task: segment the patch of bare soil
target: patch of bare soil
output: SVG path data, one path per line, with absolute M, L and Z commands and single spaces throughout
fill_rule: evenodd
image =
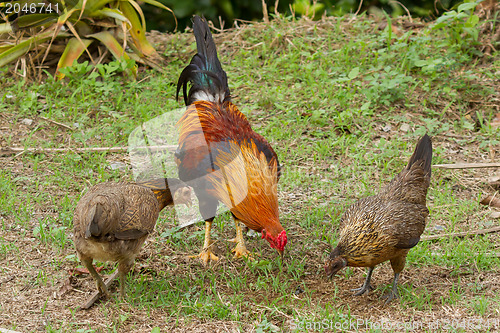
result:
M 0 309 L 0 327 L 14 327 L 21 332 L 45 331 L 48 326 L 72 332 L 76 326 L 86 325 L 97 331 L 106 331 L 112 326 L 117 326 L 121 332 L 137 332 L 150 331 L 155 325 L 170 332 L 215 332 L 252 331 L 257 323 L 246 323 L 205 319 L 172 317 L 172 312 L 159 308 L 138 308 L 123 302 L 117 307 L 99 303 L 87 311 L 75 310 L 96 287 L 89 275 L 71 276 L 70 272 L 78 265 L 66 257 L 75 253 L 71 247 L 60 251 L 41 243 L 33 237 L 33 230 L 37 224 L 35 217 L 57 213 L 46 207 L 33 213 L 33 220 L 20 222 L 8 215 L 0 218 L 6 232 L 1 235 L 3 239 L 16 245 L 19 250 L 0 257 Z M 355 268 L 351 277 L 336 276 L 333 280 L 325 279 L 322 269 L 324 254 L 329 248 L 327 244 L 315 250 L 305 253 L 300 250 L 309 235 L 307 231 L 287 220 L 295 245 L 286 256 L 305 257 L 307 270 L 302 282 L 310 292 L 311 304 L 298 311 L 308 315 L 312 307 L 328 303 L 335 298 L 339 305 L 354 317 L 377 323 L 384 319 L 390 322 L 419 322 L 426 323 L 474 318 L 469 309 L 452 305 L 438 305 L 449 295 L 450 285 L 466 286 L 461 296 L 465 298 L 474 296 L 477 291 L 470 287 L 481 281 L 486 297 L 496 297 L 500 287 L 499 272 L 478 272 L 473 265 L 457 272 L 443 267 L 406 267 L 399 282 L 403 285 L 412 285 L 416 297 L 425 289 L 436 308 L 420 310 L 408 304 L 402 308 L 397 301 L 387 305 L 380 298 L 383 292 L 378 288 L 368 296 L 354 297 L 350 289 L 359 287 L 364 281 L 364 270 Z M 199 279 L 199 272 L 204 269 L 199 263 L 185 259 L 188 253 L 177 253 L 167 246 L 158 254 L 151 246 L 152 236 L 143 250 L 134 269 L 134 280 L 145 274 L 147 280 L 158 278 L 158 272 L 162 272 L 162 279 L 181 274 L 188 278 Z M 466 170 L 460 180 L 460 188 L 456 195 L 476 201 L 478 191 L 488 190 L 488 186 L 483 181 L 495 172 L 488 169 Z M 466 150 L 457 146 L 452 139 L 438 136 L 434 140 L 434 146 L 450 150 L 450 159 L 471 162 L 481 162 L 489 157 L 480 154 L 472 147 Z M 376 268 L 372 281 L 375 287 L 382 287 L 392 282 L 392 271 L 387 263 Z M 232 258 L 223 258 L 222 262 L 212 269 L 219 271 L 221 275 L 239 274 L 246 269 L 239 264 L 234 266 Z M 282 209 L 289 220 L 295 219 L 287 204 L 312 194 L 305 189 L 292 195 L 282 194 Z M 25 175 L 30 171 L 16 157 L 0 158 L 2 167 Z M 248 311 L 264 313 L 274 310 L 251 303 L 244 306 Z M 290 326 L 292 318 L 288 313 L 276 314 L 282 318 L 281 325 L 286 332 Z M 497 318 L 500 314 L 498 308 L 489 310 L 487 318 Z M 304 294 L 296 295 L 292 289 L 289 296 L 298 299 L 305 298 Z M 262 294 L 251 297 L 271 298 L 277 296 Z M 220 294 L 224 294 L 228 287 L 220 286 Z M 33 195 L 26 184 L 26 195 Z M 53 190 L 53 196 L 59 196 L 58 190 Z M 116 294 L 117 282 L 111 290 Z M 259 241 L 249 241 L 250 247 Z M 265 254 L 272 257 L 274 253 L 269 251 Z M 498 235 L 491 240 L 498 242 Z M 161 258 L 169 258 L 167 264 Z M 470 224 L 466 229 L 476 227 Z M 37 172 L 43 172 L 43 166 Z M 76 197 L 78 192 L 71 194 Z

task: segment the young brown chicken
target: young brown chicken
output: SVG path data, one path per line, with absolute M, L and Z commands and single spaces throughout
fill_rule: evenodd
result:
M 153 230 L 160 211 L 167 205 L 178 204 L 191 205 L 191 188 L 178 179 L 168 178 L 135 183 L 119 183 L 107 182 L 95 185 L 81 198 L 76 207 L 73 220 L 74 226 L 74 241 L 78 256 L 95 280 L 99 291 L 109 297 L 109 293 L 103 281 L 92 265 L 93 260 L 117 262 L 120 279 L 120 295 L 122 299 L 125 294 L 125 278 L 148 235 Z
M 387 302 L 398 296 L 397 283 L 399 276 L 405 265 L 406 256 L 410 249 L 418 243 L 423 232 L 429 212 L 426 206 L 426 196 L 430 181 L 431 173 L 432 146 L 430 137 L 426 134 L 419 140 L 406 168 L 401 171 L 379 194 L 361 199 L 348 208 L 342 217 L 340 223 L 340 239 L 338 245 L 331 253 L 325 266 L 326 274 L 331 277 L 345 266 L 362 267 L 368 267 L 368 274 L 362 287 L 354 290 L 356 295 L 362 295 L 371 289 L 370 280 L 375 266 L 389 259 L 394 272 L 394 278 L 392 290 L 387 296 Z

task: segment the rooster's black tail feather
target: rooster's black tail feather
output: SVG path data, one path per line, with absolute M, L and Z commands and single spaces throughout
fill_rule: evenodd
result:
M 214 102 L 222 102 L 230 99 L 230 93 L 227 81 L 227 76 L 223 69 L 217 56 L 217 50 L 207 23 L 205 19 L 198 16 L 194 16 L 193 21 L 193 29 L 197 45 L 197 53 L 192 59 L 190 63 L 182 72 L 178 80 L 176 98 L 178 95 L 182 86 L 185 104 L 188 105 L 198 100 L 206 100 Z M 188 82 L 192 83 L 188 94 L 187 89 Z

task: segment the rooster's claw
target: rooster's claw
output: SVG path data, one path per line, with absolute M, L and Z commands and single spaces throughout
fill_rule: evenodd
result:
M 253 256 L 251 252 L 247 250 L 246 246 L 241 244 L 242 243 L 238 243 L 234 249 L 231 251 L 235 253 L 234 258 L 237 258 L 246 257 L 251 260 L 253 260 Z
M 189 258 L 199 258 L 202 262 L 205 267 L 208 266 L 208 265 L 210 261 L 217 262 L 219 259 L 215 254 L 214 255 L 210 249 L 206 249 L 208 250 L 203 250 L 200 254 L 192 256 L 189 256 Z

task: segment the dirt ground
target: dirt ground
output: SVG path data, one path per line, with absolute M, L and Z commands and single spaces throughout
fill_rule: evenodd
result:
M 83 303 L 95 286 L 90 276 L 72 276 L 68 274 L 78 265 L 73 261 L 68 261 L 66 256 L 74 254 L 72 247 L 61 251 L 41 242 L 33 236 L 33 230 L 37 225 L 37 218 L 49 215 L 57 217 L 57 208 L 40 204 L 29 215 L 33 218 L 21 227 L 11 216 L 0 216 L 0 223 L 4 226 L 2 238 L 16 245 L 20 252 L 0 256 L 1 270 L 5 273 L 0 276 L 0 327 L 14 327 L 21 332 L 44 331 L 49 327 L 59 327 L 68 332 L 77 325 L 88 324 L 98 331 L 106 331 L 110 326 L 110 321 L 126 318 L 119 326 L 119 331 L 148 331 L 156 325 L 173 332 L 231 332 L 241 329 L 245 331 L 253 331 L 256 323 L 246 323 L 190 318 L 172 318 L 162 309 L 147 309 L 134 308 L 123 302 L 119 307 L 110 307 L 105 311 L 97 305 L 87 311 L 75 310 L 77 304 Z M 361 269 L 355 269 L 352 279 L 338 279 L 336 284 L 345 309 L 349 309 L 351 316 L 368 319 L 378 322 L 386 319 L 388 323 L 407 322 L 411 317 L 415 326 L 420 320 L 426 324 L 440 322 L 444 325 L 453 321 L 459 322 L 467 314 L 452 306 L 441 306 L 431 311 L 418 311 L 410 307 L 402 311 L 398 305 L 385 305 L 378 300 L 378 292 L 362 297 L 352 297 L 349 290 L 362 284 L 364 276 Z M 442 267 L 428 267 L 405 270 L 400 280 L 401 284 L 411 283 L 416 291 L 425 288 L 436 304 L 441 302 L 440 298 L 448 295 L 451 284 L 471 285 L 481 280 L 488 296 L 495 297 L 500 289 L 500 279 L 497 271 L 480 272 L 472 265 L 454 272 Z M 167 277 L 181 272 L 187 276 L 196 276 L 196 272 L 203 269 L 199 263 L 186 260 L 187 253 L 177 253 L 167 247 L 160 254 L 154 253 L 149 240 L 134 268 L 134 276 L 145 271 L 152 275 L 160 271 Z M 316 254 L 325 252 L 329 249 L 326 243 L 323 249 L 307 255 L 308 271 L 302 281 L 312 291 L 311 299 L 314 304 L 326 303 L 332 296 L 332 283 L 323 277 L 322 258 Z M 477 196 L 478 191 L 494 191 L 484 180 L 497 174 L 498 170 L 485 168 L 451 172 L 460 179 L 461 188 L 458 194 L 473 201 Z M 432 139 L 435 147 L 443 147 L 454 154 L 453 159 L 457 161 L 480 162 L 495 160 L 500 154 L 498 147 L 492 147 L 490 156 L 479 155 L 474 147 L 462 150 L 450 137 L 438 136 Z M 17 146 L 27 129 L 11 114 L 0 114 L 0 129 L 3 134 L 13 134 L 12 146 Z M 22 162 L 20 156 L 0 157 L 0 169 L 9 171 L 15 176 L 29 177 L 34 175 L 31 166 Z M 375 285 L 392 283 L 392 272 L 387 262 L 376 269 L 373 280 Z M 238 270 L 229 259 L 211 269 L 225 270 L 227 275 Z M 286 193 L 282 194 L 283 207 L 287 207 L 286 202 L 309 193 L 294 193 L 293 199 Z M 283 312 L 283 328 L 293 327 L 292 316 Z M 38 168 L 38 174 L 50 171 L 50 158 Z M 36 194 L 27 181 L 21 190 L 28 195 Z M 53 197 L 60 199 L 62 195 L 56 187 L 47 189 Z M 248 311 L 266 311 L 265 307 L 248 304 Z M 495 315 L 485 318 L 475 318 L 481 320 L 500 318 L 499 308 L 490 312 Z M 44 130 L 35 133 L 37 140 L 44 140 Z M 160 260 L 167 256 L 176 269 Z M 499 243 L 498 235 L 492 234 L 490 240 Z M 123 155 L 114 154 L 113 159 L 127 158 Z M 289 231 L 300 235 L 300 227 Z M 39 126 L 53 126 L 46 122 L 40 121 Z M 71 196 L 77 197 L 79 189 L 75 189 Z M 472 296 L 473 291 L 469 290 L 463 297 Z M 133 327 L 126 326 L 128 321 L 135 322 Z M 486 208 L 482 214 L 490 213 Z M 291 251 L 290 256 L 299 255 Z M 145 260 L 149 261 L 147 265 L 143 264 Z

